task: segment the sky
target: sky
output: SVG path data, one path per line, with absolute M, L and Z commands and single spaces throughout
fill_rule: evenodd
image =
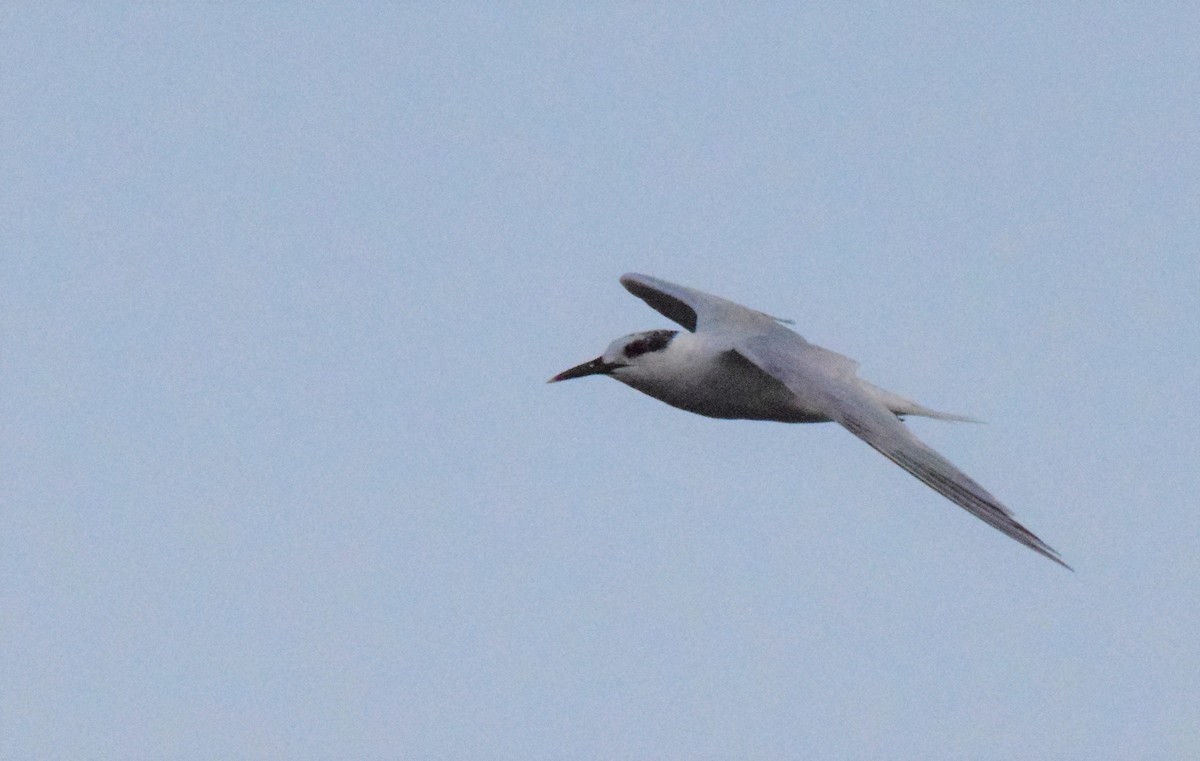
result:
M 1200 479 L 1196 390 L 1200 382 L 1200 9 L 1193 3 L 642 4 L 644 3 L 14 4 L 0 12 L 0 697 L 0 757 L 15 759 L 728 759 L 1104 759 L 1200 757 Z M 992 491 L 1077 570 L 1069 573 L 959 510 L 837 426 L 714 420 L 688 415 L 604 378 L 544 383 L 631 331 L 673 327 L 617 283 L 625 271 L 645 272 L 791 319 L 806 339 L 859 360 L 861 377 L 933 407 L 980 417 L 986 426 L 911 419 L 912 430 Z

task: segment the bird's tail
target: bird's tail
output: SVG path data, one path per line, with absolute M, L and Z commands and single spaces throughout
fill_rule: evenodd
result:
M 984 422 L 972 417 L 943 412 L 926 407 L 915 402 L 878 387 L 860 379 L 861 382 L 866 390 L 898 417 L 912 415 L 949 421 L 979 423 Z

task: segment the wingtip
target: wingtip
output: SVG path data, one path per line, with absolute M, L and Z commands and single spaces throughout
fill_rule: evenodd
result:
M 1076 572 L 1074 568 L 1063 560 L 1055 553 L 1052 555 L 1048 555 L 1052 560 L 1072 573 Z
M 1057 551 L 1038 540 L 1037 544 L 1028 543 L 1028 546 L 1039 554 L 1051 560 L 1069 571 L 1074 573 L 1075 569 L 1063 560 Z
M 627 272 L 620 276 L 619 281 L 624 285 L 628 285 L 628 283 L 642 279 L 644 279 L 646 276 L 636 272 Z

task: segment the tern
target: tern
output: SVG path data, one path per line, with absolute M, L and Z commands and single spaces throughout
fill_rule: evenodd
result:
M 636 332 L 613 341 L 601 356 L 555 375 L 549 383 L 593 375 L 606 375 L 674 407 L 712 418 L 764 420 L 792 423 L 836 422 L 932 489 L 1002 533 L 1070 570 L 1056 551 L 1015 520 L 1012 513 L 992 494 L 915 436 L 901 420 L 909 415 L 956 421 L 978 422 L 963 416 L 936 411 L 868 383 L 857 376 L 857 361 L 813 344 L 781 323 L 788 322 L 710 294 L 642 274 L 630 273 L 619 278 L 623 287 L 687 331 L 659 330 Z

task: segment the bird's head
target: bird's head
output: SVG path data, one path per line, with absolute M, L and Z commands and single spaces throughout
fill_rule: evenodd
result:
M 678 333 L 674 330 L 650 330 L 627 335 L 612 342 L 601 356 L 571 368 L 551 378 L 548 382 L 555 382 L 592 375 L 610 375 L 624 381 L 621 375 L 635 373 L 639 368 L 644 369 L 662 360 L 663 354 Z

